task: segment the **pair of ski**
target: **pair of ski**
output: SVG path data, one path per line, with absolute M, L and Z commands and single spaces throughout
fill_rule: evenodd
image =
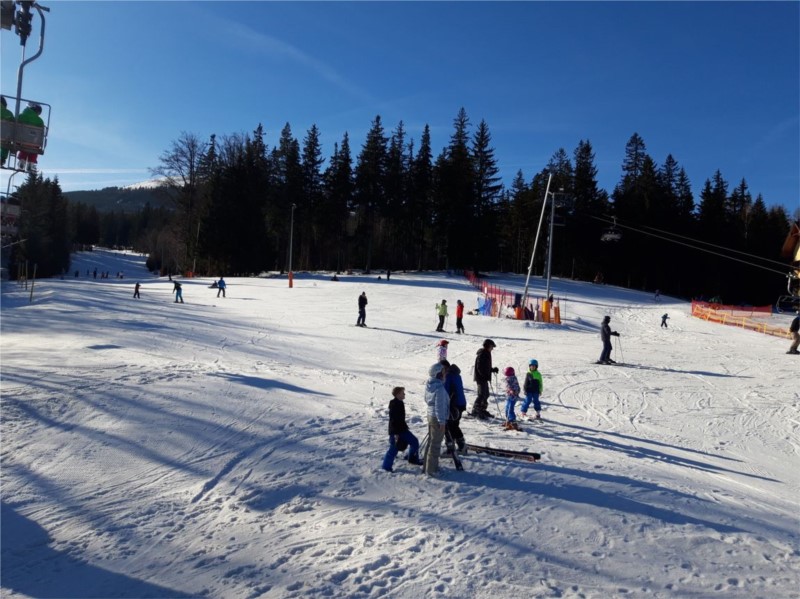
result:
M 482 454 L 521 460 L 529 462 L 537 462 L 541 460 L 541 454 L 537 452 L 532 452 L 520 450 L 513 450 L 497 448 L 472 444 L 466 444 L 465 449 L 476 454 Z M 453 444 L 451 455 L 453 459 L 456 470 L 460 471 L 464 470 L 463 464 L 457 454 L 455 446 Z M 424 452 L 420 452 L 423 458 L 424 463 L 429 445 L 429 438 L 427 435 L 423 442 L 424 448 Z

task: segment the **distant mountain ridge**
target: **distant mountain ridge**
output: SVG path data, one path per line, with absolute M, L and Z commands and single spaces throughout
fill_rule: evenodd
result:
M 110 187 L 99 190 L 79 191 L 64 192 L 64 195 L 70 203 L 81 203 L 93 207 L 99 212 L 104 213 L 116 211 L 118 212 L 133 213 L 140 211 L 149 203 L 151 207 L 170 207 L 169 191 L 154 185 L 149 187 L 142 184 L 137 184 L 126 188 Z

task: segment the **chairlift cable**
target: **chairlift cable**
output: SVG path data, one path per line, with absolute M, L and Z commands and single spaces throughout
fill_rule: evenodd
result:
M 626 225 L 621 225 L 618 221 L 616 226 L 654 237 L 680 245 L 721 257 L 748 265 L 764 270 L 786 276 L 788 276 L 785 271 L 781 271 L 758 264 L 750 262 L 724 254 L 712 251 L 706 248 L 696 246 L 678 241 L 677 240 L 652 233 Z M 721 246 L 714 246 L 723 249 L 728 249 Z M 600 217 L 591 216 L 601 221 Z
M 719 245 L 685 236 L 645 225 L 642 225 L 642 227 L 683 239 L 735 253 L 785 267 L 790 266 L 782 262 L 766 258 L 745 252 Z M 723 254 L 716 253 L 701 247 L 696 247 L 688 244 L 684 244 L 674 239 L 667 237 L 663 237 L 626 225 L 619 224 L 615 218 L 615 225 L 619 227 L 626 228 L 631 230 L 690 247 L 734 260 L 753 265 L 752 263 L 739 260 Z M 608 223 L 609 221 L 602 218 L 589 215 L 593 218 Z M 754 265 L 772 272 L 779 272 L 759 265 Z

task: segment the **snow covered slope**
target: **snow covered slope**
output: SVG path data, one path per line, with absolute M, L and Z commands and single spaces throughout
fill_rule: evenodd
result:
M 466 315 L 466 336 L 450 335 L 449 360 L 461 366 L 470 403 L 475 397 L 470 377 L 475 353 L 486 336 L 495 340 L 494 365 L 525 371 L 528 358 L 538 358 L 544 379 L 544 425 L 506 433 L 498 425 L 469 420 L 462 425 L 469 442 L 544 453 L 537 465 L 484 455 L 464 456 L 465 472 L 456 472 L 444 457 L 442 478 L 430 480 L 398 457 L 393 474 L 379 469 L 387 443 L 387 406 L 393 385 L 406 386 L 408 423 L 420 439 L 425 433 L 422 394 L 426 371 L 436 358 L 435 303 L 476 305 L 477 293 L 461 278 L 440 274 L 394 273 L 391 280 L 360 276 L 299 275 L 292 290 L 285 279 L 228 279 L 227 298 L 217 298 L 209 279 L 183 280 L 185 304 L 173 304 L 172 283 L 147 274 L 140 256 L 99 250 L 75 256 L 80 278 L 37 281 L 32 304 L 27 291 L 8 281 L 2 287 L 2 588 L 4 597 L 343 597 L 351 598 L 684 597 L 800 598 L 800 554 L 798 550 L 800 358 L 785 354 L 789 341 L 691 319 L 688 304 L 617 288 L 555 280 L 554 294 L 566 298 L 564 326 Z M 599 321 L 607 313 L 620 334 L 614 354 L 625 366 L 597 366 Z M 368 293 L 367 329 L 355 327 L 358 294 Z M 126 279 L 88 280 L 84 272 L 96 266 Z M 495 276 L 500 286 L 521 291 L 525 277 Z M 134 281 L 142 282 L 141 300 L 132 299 Z M 669 329 L 658 328 L 664 311 L 670 313 Z M 535 294 L 542 295 L 542 281 L 534 279 Z

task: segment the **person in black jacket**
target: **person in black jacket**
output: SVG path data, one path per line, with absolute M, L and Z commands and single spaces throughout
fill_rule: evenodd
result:
M 492 359 L 491 352 L 497 346 L 492 339 L 486 339 L 482 347 L 477 353 L 474 366 L 474 379 L 477 385 L 477 396 L 473 404 L 471 415 L 481 419 L 487 419 L 492 417 L 488 410 L 489 384 L 492 373 L 496 373 L 500 370 L 492 365 Z
M 366 317 L 366 307 L 368 303 L 366 293 L 362 292 L 358 299 L 358 307 L 359 313 L 356 325 L 362 327 L 366 327 L 365 321 Z
M 619 336 L 619 333 L 610 329 L 610 316 L 606 315 L 603 320 L 601 326 L 601 331 L 600 333 L 603 344 L 603 349 L 600 358 L 597 363 L 600 364 L 614 364 L 616 362 L 610 358 L 612 347 L 610 339 L 611 336 Z
M 405 388 L 396 386 L 392 391 L 393 398 L 389 404 L 389 446 L 383 461 L 382 468 L 389 472 L 393 472 L 393 464 L 398 452 L 403 451 L 408 447 L 409 451 L 408 461 L 412 464 L 423 465 L 418 455 L 419 447 L 419 441 L 410 431 L 405 419 Z

